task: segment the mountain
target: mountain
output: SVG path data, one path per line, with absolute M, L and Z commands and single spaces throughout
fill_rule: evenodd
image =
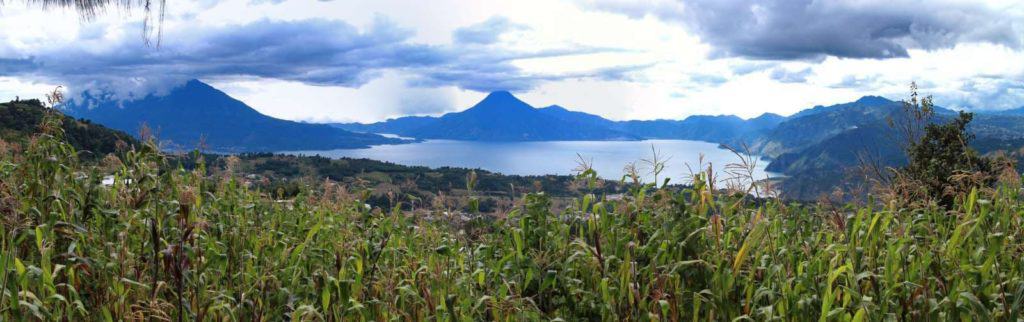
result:
M 972 122 L 968 126 L 968 130 L 979 137 L 998 139 L 1017 139 L 1024 138 L 1024 114 L 1017 115 L 1013 114 L 998 115 L 980 114 L 976 113 Z
M 752 149 L 754 153 L 774 158 L 787 153 L 797 152 L 821 143 L 840 134 L 863 127 L 874 129 L 888 128 L 889 120 L 898 120 L 905 116 L 903 102 L 890 100 L 877 96 L 864 96 L 856 101 L 828 106 L 816 106 L 797 113 L 771 127 L 755 140 Z M 972 132 L 979 136 L 1009 139 L 1014 139 L 1024 131 L 1024 119 L 1007 116 L 976 114 L 974 120 L 970 125 Z M 933 122 L 945 122 L 955 117 L 958 112 L 942 107 L 936 106 Z M 889 137 L 886 142 L 894 140 Z
M 720 115 L 716 116 L 700 115 L 691 116 L 683 120 L 647 120 L 615 121 L 608 120 L 596 115 L 568 110 L 558 105 L 553 105 L 540 110 L 546 113 L 568 120 L 574 120 L 594 126 L 606 127 L 617 131 L 648 139 L 676 139 L 697 140 L 720 143 L 732 143 L 737 140 L 773 127 L 787 118 L 776 114 L 767 113 L 752 119 L 747 120 L 731 115 Z
M 860 98 L 853 102 L 838 104 L 827 106 L 818 105 L 807 109 L 802 110 L 790 116 L 791 119 L 827 112 L 845 109 L 870 107 L 890 105 L 898 102 L 892 101 L 880 96 L 867 95 Z
M 1013 109 L 1005 110 L 997 112 L 997 114 L 1006 115 L 1011 115 L 1024 116 L 1024 106 L 1021 107 Z
M 131 133 L 139 133 L 141 125 L 146 124 L 158 138 L 169 143 L 171 148 L 192 149 L 200 142 L 204 142 L 209 149 L 226 152 L 300 150 L 320 150 L 344 148 L 362 148 L 370 145 L 396 143 L 401 141 L 373 134 L 355 133 L 321 124 L 310 124 L 278 119 L 263 115 L 245 104 L 198 80 L 192 80 L 162 96 L 150 95 L 138 100 L 123 102 L 100 97 L 86 96 L 79 102 L 70 102 L 60 108 L 68 114 Z
M 823 107 L 819 106 L 797 114 L 780 124 L 758 140 L 755 146 L 756 152 L 773 158 L 766 170 L 787 175 L 782 181 L 782 188 L 786 197 L 798 199 L 813 199 L 819 194 L 840 187 L 848 188 L 858 184 L 862 178 L 855 175 L 858 168 L 868 165 L 880 168 L 904 166 L 908 160 L 900 143 L 904 140 L 899 132 L 888 124 L 891 119 L 899 120 L 904 114 L 902 103 L 869 96 L 853 102 Z M 975 114 L 967 130 L 976 137 L 970 144 L 981 153 L 990 153 L 998 151 L 1018 151 L 1024 144 L 1024 116 L 1009 115 Z M 936 114 L 929 122 L 944 123 L 953 120 L 957 112 L 936 106 Z
M 759 116 L 748 120 L 747 121 L 751 127 L 757 130 L 766 130 L 771 129 L 788 119 L 787 117 L 772 113 L 764 113 Z
M 435 122 L 437 118 L 428 116 L 406 116 L 398 118 L 390 119 L 385 121 L 367 124 L 359 123 L 336 123 L 330 124 L 331 126 L 349 131 L 367 133 L 382 133 L 406 136 L 413 131 L 430 123 Z
M 600 116 L 583 112 L 569 110 L 559 105 L 552 105 L 550 106 L 538 109 L 542 113 L 569 122 L 576 122 L 581 124 L 585 124 L 589 126 L 605 128 L 613 128 L 615 123 L 615 122 L 604 118 Z
M 428 117 L 414 116 L 398 118 L 371 124 L 350 123 L 332 125 L 343 129 L 371 133 L 387 133 L 423 139 L 443 139 L 477 141 L 545 141 L 568 140 L 633 140 L 637 137 L 602 126 L 601 120 L 611 122 L 594 115 L 571 111 L 555 106 L 538 109 L 520 100 L 507 91 L 497 91 L 490 94 L 474 106 L 464 111 L 446 114 L 440 117 Z
M 617 122 L 612 128 L 648 139 L 671 139 L 694 140 L 730 144 L 744 137 L 751 135 L 759 130 L 748 121 L 733 115 L 720 115 L 716 116 L 700 115 L 695 115 L 682 120 L 661 120 L 625 121 Z
M 903 114 L 903 102 L 893 101 L 877 96 L 865 96 L 855 101 L 827 106 L 817 106 L 798 112 L 771 128 L 755 139 L 751 147 L 752 152 L 772 159 L 767 168 L 768 171 L 787 175 L 782 179 L 781 187 L 786 197 L 797 199 L 812 199 L 837 187 L 858 185 L 861 177 L 851 176 L 865 159 L 882 167 L 899 166 L 905 164 L 906 158 L 898 142 L 899 135 L 889 125 L 889 119 L 899 119 Z M 937 106 L 935 122 L 941 122 L 949 119 L 954 112 Z
M 827 106 L 818 106 L 798 112 L 769 130 L 762 136 L 754 141 L 751 147 L 755 153 L 774 158 L 784 153 L 796 151 L 803 149 L 846 131 L 867 125 L 887 124 L 889 118 L 902 112 L 902 103 L 875 96 L 866 96 L 852 102 Z M 942 109 L 940 114 L 947 113 Z
M 785 196 L 789 198 L 808 200 L 816 198 L 820 194 L 829 192 L 838 187 L 850 189 L 864 181 L 857 171 L 862 165 L 876 165 L 882 167 L 892 167 L 905 165 L 907 161 L 906 157 L 899 144 L 892 140 L 898 135 L 885 124 L 872 124 L 851 129 L 825 139 L 821 142 L 800 150 L 784 153 L 776 157 L 768 164 L 766 171 L 785 174 L 781 186 Z
M 411 137 L 430 139 L 449 139 L 483 141 L 544 141 L 567 140 L 624 140 L 636 139 L 633 136 L 606 128 L 593 126 L 585 121 L 555 117 L 541 111 L 520 100 L 507 91 L 492 92 L 480 102 L 465 111 L 447 114 L 409 133 Z
M 680 120 L 650 120 L 612 121 L 597 115 L 571 110 L 558 105 L 535 108 L 519 100 L 507 92 L 494 92 L 475 106 L 463 112 L 450 113 L 438 118 L 418 116 L 403 117 L 370 124 L 350 123 L 332 125 L 346 130 L 371 133 L 387 133 L 419 138 L 424 138 L 490 141 L 600 140 L 645 139 L 677 139 L 698 140 L 730 144 L 747 139 L 751 140 L 788 118 L 775 114 L 767 113 L 748 121 L 732 115 L 709 116 L 699 115 Z
M 139 142 L 126 133 L 108 128 L 91 122 L 87 120 L 79 120 L 63 115 L 58 112 L 65 139 L 86 159 L 101 157 L 109 153 L 116 152 L 119 144 L 134 145 L 138 146 Z M 37 100 L 26 100 L 0 103 L 0 139 L 7 142 L 16 142 L 23 145 L 28 143 L 30 137 L 39 132 L 40 126 L 48 110 Z

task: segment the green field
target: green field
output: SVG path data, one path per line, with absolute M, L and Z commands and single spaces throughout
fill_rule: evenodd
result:
M 166 170 L 168 160 L 149 144 L 111 154 L 101 163 L 83 163 L 52 121 L 21 150 L 5 145 L 0 157 L 1 271 L 0 317 L 4 320 L 219 320 L 401 320 L 521 321 L 526 320 L 686 321 L 763 320 L 877 321 L 882 320 L 1022 320 L 1024 307 L 1024 209 L 1019 177 L 957 197 L 952 209 L 895 198 L 878 198 L 862 205 L 794 204 L 716 190 L 704 183 L 708 172 L 696 176 L 690 189 L 660 189 L 652 185 L 632 185 L 625 197 L 611 200 L 600 194 L 584 194 L 559 208 L 543 193 L 522 194 L 510 211 L 484 214 L 446 209 L 443 204 L 422 212 L 368 207 L 366 192 L 327 182 L 283 201 L 239 184 L 231 174 L 212 175 L 201 160 L 193 169 Z M 474 181 L 471 177 L 466 190 L 473 206 Z M 107 174 L 116 176 L 113 185 L 101 184 Z M 593 173 L 585 173 L 580 178 L 585 188 Z

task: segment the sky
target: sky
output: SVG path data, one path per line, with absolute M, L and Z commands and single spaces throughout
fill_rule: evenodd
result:
M 0 100 L 40 96 L 60 84 L 75 98 L 86 92 L 128 101 L 149 95 L 161 95 L 193 78 L 207 82 L 266 114 L 279 118 L 311 122 L 373 122 L 406 115 L 435 115 L 467 109 L 491 91 L 508 90 L 534 106 L 558 105 L 615 119 L 679 119 L 698 114 L 733 114 L 747 118 L 769 112 L 787 115 L 812 106 L 848 102 L 868 94 L 897 99 L 907 97 L 911 81 L 940 105 L 954 109 L 997 110 L 1024 106 L 1024 1 L 782 0 L 561 0 L 473 1 L 451 0 L 413 1 L 373 0 L 170 0 L 159 31 L 150 30 L 153 44 L 145 44 L 142 11 L 113 7 L 88 20 L 71 10 L 7 1 L 0 5 Z

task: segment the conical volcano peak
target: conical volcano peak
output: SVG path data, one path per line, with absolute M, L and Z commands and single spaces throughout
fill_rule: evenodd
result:
M 516 111 L 530 113 L 534 112 L 534 108 L 516 97 L 508 91 L 497 91 L 489 93 L 485 98 L 468 110 L 469 111 L 477 111 L 500 112 Z
M 488 103 L 517 103 L 526 104 L 512 94 L 508 91 L 495 91 L 488 94 L 479 104 Z
M 516 98 L 508 91 L 504 90 L 500 90 L 498 91 L 494 91 L 488 94 L 487 98 Z

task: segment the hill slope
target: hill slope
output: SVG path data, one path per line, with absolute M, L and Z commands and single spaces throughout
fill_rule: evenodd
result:
M 135 101 L 120 102 L 87 96 L 81 103 L 71 102 L 61 107 L 67 114 L 86 119 L 131 133 L 138 133 L 142 124 L 146 124 L 160 140 L 170 141 L 170 148 L 191 149 L 203 140 L 209 149 L 227 152 L 253 151 L 307 150 L 366 147 L 375 144 L 397 143 L 399 141 L 372 134 L 354 133 L 326 125 L 301 123 L 273 118 L 260 113 L 245 104 L 198 80 L 192 80 L 163 96 L 151 95 Z
M 68 142 L 86 158 L 98 157 L 115 152 L 120 142 L 130 145 L 139 145 L 138 141 L 126 133 L 108 128 L 91 122 L 87 120 L 79 120 L 63 115 L 59 115 L 65 138 Z M 37 100 L 28 100 L 26 101 L 14 101 L 6 103 L 0 103 L 0 139 L 9 142 L 16 142 L 24 145 L 30 137 L 39 132 L 41 124 L 48 110 Z
M 857 169 L 863 165 L 876 166 L 882 169 L 889 167 L 900 167 L 907 163 L 906 155 L 899 143 L 904 140 L 898 132 L 888 125 L 885 119 L 873 119 L 867 118 L 846 130 L 840 131 L 817 142 L 810 143 L 803 147 L 791 149 L 776 156 L 768 166 L 767 171 L 782 173 L 787 175 L 782 184 L 786 197 L 801 199 L 812 199 L 822 192 L 828 192 L 837 187 L 848 187 L 858 183 L 859 177 L 854 176 Z M 976 137 L 971 142 L 971 146 L 983 154 L 1005 151 L 1017 159 L 1024 144 L 1024 116 L 976 114 L 967 130 Z M 948 123 L 954 118 L 944 111 L 934 117 L 932 123 Z M 805 136 L 811 137 L 822 134 L 811 132 Z M 845 116 L 853 118 L 857 116 L 846 113 Z
M 875 96 L 866 96 L 853 102 L 826 106 L 817 106 L 797 113 L 768 131 L 753 144 L 752 148 L 756 153 L 774 158 L 784 153 L 798 151 L 824 141 L 843 132 L 860 127 L 886 124 L 888 118 L 902 111 L 902 103 Z

